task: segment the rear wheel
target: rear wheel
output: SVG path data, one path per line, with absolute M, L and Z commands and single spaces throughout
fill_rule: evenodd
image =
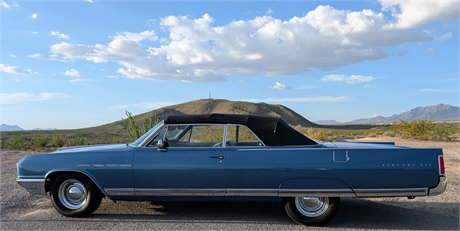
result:
M 101 203 L 102 197 L 101 193 L 93 183 L 85 177 L 76 173 L 67 173 L 59 176 L 53 180 L 50 193 L 51 195 L 51 200 L 53 205 L 58 212 L 65 216 L 72 217 L 81 217 L 89 215 L 97 209 Z
M 304 225 L 313 226 L 319 226 L 324 224 L 330 221 L 335 215 L 338 210 L 340 202 L 340 197 L 308 197 L 303 197 L 287 198 L 285 205 L 285 209 L 288 215 L 291 219 L 297 223 Z

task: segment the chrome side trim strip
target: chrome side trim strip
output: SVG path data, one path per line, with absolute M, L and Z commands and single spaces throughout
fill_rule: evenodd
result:
M 138 196 L 225 196 L 226 190 L 227 189 L 181 189 L 171 188 L 169 189 L 135 189 L 134 195 Z
M 282 197 L 289 197 L 308 196 L 312 196 L 333 197 L 356 197 L 355 193 L 350 189 L 280 189 L 279 192 L 279 196 Z
M 159 189 L 151 188 L 104 188 L 105 192 L 110 196 L 256 196 L 279 197 L 317 196 L 330 197 L 396 197 L 438 195 L 437 193 L 438 187 L 430 190 L 429 192 L 427 188 L 411 188 L 389 189 L 357 189 L 353 190 L 349 189 L 241 189 L 237 188 L 229 189 L 224 189 L 202 188 L 198 189 L 186 188 L 182 189 L 178 188 L 163 188 Z M 445 188 L 444 184 L 440 182 L 439 190 Z
M 18 178 L 16 179 L 18 184 L 26 189 L 30 194 L 38 196 L 46 196 L 45 187 L 45 179 L 24 179 Z
M 438 185 L 436 187 L 432 188 L 429 189 L 428 196 L 435 196 L 440 194 L 444 192 L 447 186 L 447 177 L 445 176 L 440 176 L 439 179 Z
M 277 192 L 280 190 L 276 189 L 227 189 L 226 197 L 227 196 L 271 196 L 278 197 L 279 193 Z
M 135 188 L 104 188 L 104 191 L 108 194 L 106 195 L 113 196 L 135 196 L 134 189 Z
M 354 192 L 356 193 L 357 197 L 396 197 L 415 196 L 427 196 L 428 194 L 428 189 L 426 188 L 398 188 L 396 189 L 355 189 Z

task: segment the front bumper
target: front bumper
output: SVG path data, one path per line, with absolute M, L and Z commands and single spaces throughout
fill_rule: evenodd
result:
M 18 178 L 16 179 L 18 184 L 26 189 L 30 194 L 40 196 L 46 196 L 45 187 L 45 179 L 24 179 Z
M 447 177 L 445 176 L 440 176 L 439 179 L 438 185 L 436 187 L 432 188 L 429 189 L 428 196 L 435 196 L 443 193 L 445 190 L 447 186 Z

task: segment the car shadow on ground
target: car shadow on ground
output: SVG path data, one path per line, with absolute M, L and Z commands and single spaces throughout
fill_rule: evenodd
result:
M 90 218 L 95 219 L 130 219 L 141 220 L 146 219 L 157 222 L 191 222 L 198 223 L 202 222 L 223 223 L 254 223 L 267 224 L 296 225 L 285 213 L 282 203 L 233 203 L 227 202 L 223 203 L 177 202 L 152 203 L 144 202 L 117 202 L 115 207 L 108 205 L 98 210 Z M 334 219 L 324 226 L 329 228 L 370 229 L 409 230 L 459 230 L 459 203 L 440 203 L 412 201 L 394 201 L 384 202 L 351 198 L 346 198 L 341 201 L 340 209 Z M 135 214 L 129 211 L 136 210 Z

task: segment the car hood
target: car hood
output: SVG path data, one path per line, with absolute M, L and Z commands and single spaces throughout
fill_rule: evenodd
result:
M 396 148 L 407 148 L 403 146 L 396 146 L 394 142 L 326 142 L 322 144 L 327 147 L 334 148 L 389 148 L 387 149 Z
M 76 146 L 60 148 L 54 152 L 53 153 L 66 153 L 85 152 L 109 152 L 126 150 L 128 148 L 134 148 L 128 144 L 106 144 L 104 145 L 94 145 Z

